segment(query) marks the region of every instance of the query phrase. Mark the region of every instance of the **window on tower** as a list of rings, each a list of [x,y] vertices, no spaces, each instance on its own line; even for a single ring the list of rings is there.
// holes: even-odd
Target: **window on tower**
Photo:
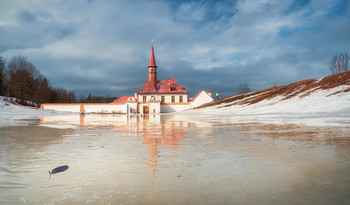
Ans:
[[[143,103],[146,103],[146,96],[143,96]]]

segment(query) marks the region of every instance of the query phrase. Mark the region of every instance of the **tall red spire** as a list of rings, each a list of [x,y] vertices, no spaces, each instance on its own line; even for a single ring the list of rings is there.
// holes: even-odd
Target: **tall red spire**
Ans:
[[[154,52],[153,47],[153,39],[152,41],[152,46],[150,59],[150,63],[148,67],[148,79],[154,88],[155,90],[157,87],[157,68],[155,60]]]
[[[151,51],[150,62],[148,67],[153,67],[157,68],[154,54],[153,45],[153,39],[152,41],[152,47]]]

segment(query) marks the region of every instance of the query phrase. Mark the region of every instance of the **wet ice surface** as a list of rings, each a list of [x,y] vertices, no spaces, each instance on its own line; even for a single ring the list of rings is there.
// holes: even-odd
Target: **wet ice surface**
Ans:
[[[62,116],[46,116],[35,122],[25,126],[0,127],[0,204],[151,204],[350,204],[350,128],[348,124],[343,125],[318,127],[287,123],[274,124],[239,122],[226,115],[157,115],[143,116],[109,115],[66,115]],[[69,166],[69,170],[51,176],[50,181],[48,171],[65,164]]]

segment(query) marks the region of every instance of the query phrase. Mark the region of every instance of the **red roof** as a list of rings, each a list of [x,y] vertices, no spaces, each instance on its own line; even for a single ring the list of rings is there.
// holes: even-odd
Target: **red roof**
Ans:
[[[162,81],[160,82],[164,84],[160,87],[158,93],[169,94],[188,94],[188,92],[183,88],[171,77],[166,81]]]
[[[112,103],[124,103],[129,99],[127,98],[133,97],[135,96],[123,96],[113,101]]]
[[[171,77],[166,81],[158,81],[159,84],[162,84],[158,90],[155,88],[150,79],[147,80],[139,94],[175,94],[188,94],[188,92],[183,88]]]
[[[157,90],[154,85],[150,79],[148,79],[139,93],[142,94],[156,94],[157,92]]]
[[[148,67],[157,67],[156,64],[154,53],[153,46],[153,40],[152,42],[152,47],[151,51],[150,62]]]

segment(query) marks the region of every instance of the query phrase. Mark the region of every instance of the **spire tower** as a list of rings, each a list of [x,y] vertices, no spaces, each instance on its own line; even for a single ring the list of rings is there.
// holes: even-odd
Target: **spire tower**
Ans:
[[[157,81],[157,68],[155,58],[153,46],[153,39],[152,41],[151,54],[150,58],[150,62],[148,68],[149,75],[148,78],[154,86],[156,89]]]

